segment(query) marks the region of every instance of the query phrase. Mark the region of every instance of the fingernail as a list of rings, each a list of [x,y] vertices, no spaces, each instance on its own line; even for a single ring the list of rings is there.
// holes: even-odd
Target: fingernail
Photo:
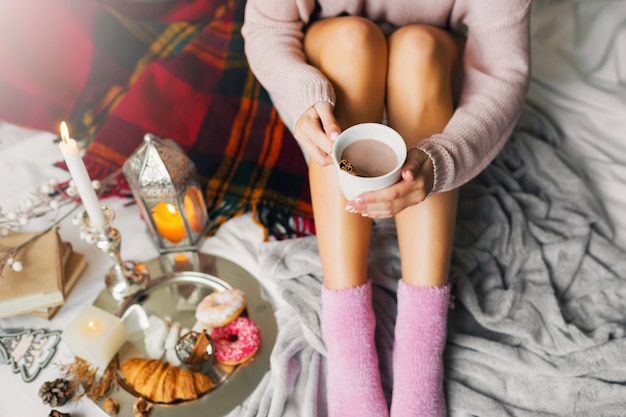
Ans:
[[[361,197],[357,197],[355,200],[356,203],[359,204],[364,203],[365,199],[364,201],[364,198]]]
[[[331,140],[336,141],[338,137],[338,133],[337,132],[333,132],[330,134]]]
[[[351,213],[355,213],[357,212],[356,208],[352,205],[346,205],[345,210]]]

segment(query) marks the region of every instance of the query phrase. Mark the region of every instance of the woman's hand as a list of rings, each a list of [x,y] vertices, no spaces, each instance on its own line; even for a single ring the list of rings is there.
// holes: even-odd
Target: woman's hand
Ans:
[[[332,159],[331,155],[333,144],[341,130],[334,116],[332,103],[327,102],[318,102],[310,108],[296,121],[294,135],[296,139],[305,150],[311,159],[321,166],[332,164]]]
[[[418,204],[423,201],[433,188],[434,180],[434,170],[431,159],[423,152],[415,147],[408,152],[406,161],[402,169],[401,179],[398,183],[383,189],[362,194],[354,200],[347,203],[346,210],[353,213],[359,213],[364,216],[372,218],[387,218],[395,215],[407,207]]]

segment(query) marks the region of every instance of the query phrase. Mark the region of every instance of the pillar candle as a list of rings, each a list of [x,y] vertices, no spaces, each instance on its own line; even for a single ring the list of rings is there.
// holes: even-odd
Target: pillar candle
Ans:
[[[127,333],[123,323],[120,318],[92,305],[86,305],[62,333],[62,340],[74,355],[83,359],[102,370],[106,369],[109,363],[127,340]]]
[[[80,154],[75,140],[71,139],[65,122],[61,123],[61,135],[62,139],[59,144],[60,149],[62,153],[79,195],[89,217],[91,226],[96,227],[100,227],[104,225],[104,216],[97,195],[92,186],[91,181]]]

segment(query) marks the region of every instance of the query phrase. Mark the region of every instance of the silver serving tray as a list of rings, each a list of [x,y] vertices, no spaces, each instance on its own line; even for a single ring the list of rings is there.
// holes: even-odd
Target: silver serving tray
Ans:
[[[245,363],[234,367],[222,367],[218,363],[216,373],[223,377],[214,388],[197,399],[170,404],[153,404],[151,417],[181,416],[193,416],[220,417],[226,415],[245,400],[255,389],[269,368],[269,358],[276,340],[277,327],[272,305],[263,295],[262,289],[257,280],[247,271],[229,260],[211,255],[185,252],[191,261],[183,264],[174,261],[175,254],[164,255],[145,263],[151,277],[145,289],[122,300],[115,300],[105,289],[93,304],[122,317],[128,332],[128,342],[119,350],[118,359],[119,364],[132,357],[147,357],[144,346],[144,331],[149,325],[148,317],[153,314],[162,318],[169,317],[190,330],[195,322],[195,308],[202,298],[211,292],[237,288],[247,295],[247,308],[245,313],[257,323],[261,330],[261,347],[254,357]],[[118,387],[109,395],[120,403],[119,417],[133,417],[133,404],[138,396],[118,372]],[[96,404],[102,408],[102,400]]]

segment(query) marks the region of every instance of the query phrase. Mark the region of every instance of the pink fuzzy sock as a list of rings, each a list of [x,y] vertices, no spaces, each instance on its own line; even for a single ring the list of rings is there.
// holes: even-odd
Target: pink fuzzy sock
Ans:
[[[375,326],[375,318],[372,306],[372,290],[370,281],[358,287],[339,290],[329,290],[325,287],[322,288],[322,330],[327,350],[327,375],[326,380],[329,417],[388,417],[388,409],[381,385],[377,354],[374,340]]]
[[[430,287],[418,287],[407,284],[401,280],[397,290],[398,305],[393,356],[393,390],[391,408],[391,417],[446,417],[446,406],[443,388],[443,380],[444,374],[442,356],[446,341],[447,315],[449,304],[450,286]]]

